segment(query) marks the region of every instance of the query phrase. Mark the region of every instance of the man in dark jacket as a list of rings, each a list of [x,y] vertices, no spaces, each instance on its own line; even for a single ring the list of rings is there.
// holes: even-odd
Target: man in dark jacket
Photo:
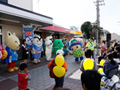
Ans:
[[[114,75],[117,75],[118,73],[118,67],[119,67],[117,62],[114,60],[113,59],[113,53],[112,55],[111,53],[107,55],[107,59],[109,60],[106,60],[106,62],[104,64],[103,70],[107,77],[110,78]]]

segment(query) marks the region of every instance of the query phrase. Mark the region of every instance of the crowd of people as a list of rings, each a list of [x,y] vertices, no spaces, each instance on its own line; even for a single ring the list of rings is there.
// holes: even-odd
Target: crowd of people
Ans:
[[[98,73],[99,66],[97,66],[97,62],[99,64],[104,58],[105,62],[103,66],[101,66],[103,69],[104,76],[106,76],[109,80],[113,75],[117,75],[118,73],[118,69],[119,65],[118,62],[115,61],[116,58],[119,58],[120,60],[120,48],[119,44],[117,44],[116,40],[113,40],[113,42],[110,47],[107,47],[106,42],[104,41],[101,42],[100,47],[100,57],[99,55],[98,60],[95,60],[94,55],[94,50],[95,44],[93,38],[89,38],[91,39],[86,43],[85,44],[82,50],[84,50],[84,58],[80,63],[80,69],[82,72],[81,78],[82,86],[84,90],[100,90],[100,83],[102,76],[100,73]],[[27,64],[28,53],[27,49],[26,42],[24,39],[23,42],[22,46],[23,54],[22,52],[23,57],[23,61],[20,65],[19,67],[18,78],[18,84],[19,90],[20,90],[24,88],[24,90],[29,90],[27,86],[27,81],[30,77],[29,73],[28,75]],[[48,67],[50,71],[50,77],[51,77],[55,79],[55,85],[53,90],[71,90],[69,89],[64,89],[63,86],[65,73],[62,77],[58,77],[54,75],[53,69],[56,65],[55,60],[55,58],[54,58],[49,62]],[[61,51],[56,53],[56,56],[60,54],[64,56],[68,54],[69,50],[69,42],[68,44],[67,39],[64,39],[62,40],[63,44],[63,52]],[[66,60],[62,66],[64,69],[65,67],[65,72],[69,71],[67,65]],[[87,60],[89,63],[86,64]],[[88,66],[86,66],[87,64]],[[87,67],[87,69],[85,68]],[[91,82],[92,80],[92,84]],[[92,65],[89,65],[90,64]]]

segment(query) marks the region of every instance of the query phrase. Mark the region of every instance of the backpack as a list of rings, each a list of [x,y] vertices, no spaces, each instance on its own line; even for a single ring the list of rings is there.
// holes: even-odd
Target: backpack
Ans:
[[[53,72],[53,68],[56,66],[55,61],[54,59],[49,69],[50,70],[49,73],[51,78],[55,78],[55,76]]]

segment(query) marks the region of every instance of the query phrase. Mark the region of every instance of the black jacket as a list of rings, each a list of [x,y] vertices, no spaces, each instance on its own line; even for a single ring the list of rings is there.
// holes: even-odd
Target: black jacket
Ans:
[[[104,64],[103,70],[107,77],[110,78],[114,75],[117,75],[118,73],[118,67],[119,67],[117,62],[115,61],[114,60],[115,64],[114,65],[109,62],[111,61],[107,60],[106,61]]]

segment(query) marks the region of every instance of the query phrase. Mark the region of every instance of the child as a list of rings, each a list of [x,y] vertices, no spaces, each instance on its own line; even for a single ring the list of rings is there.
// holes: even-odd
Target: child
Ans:
[[[64,76],[59,78],[55,76],[53,72],[53,68],[56,66],[55,62],[55,58],[54,58],[49,62],[48,67],[50,71],[50,77],[55,79],[55,85],[53,90],[55,90],[57,88],[62,88],[63,87],[64,77]],[[68,69],[67,64],[65,60],[63,61],[65,61],[63,66],[61,67],[64,67],[67,73]],[[58,50],[56,54],[58,55],[61,54],[63,55],[63,51],[61,50],[60,49],[58,53]]]
[[[108,53],[107,55],[107,59],[105,63],[104,64],[103,70],[107,77],[110,78],[114,75],[117,75],[118,73],[118,67],[119,67],[117,62],[113,60],[113,54],[112,53]]]
[[[97,71],[93,70],[87,70],[81,74],[81,80],[82,86],[84,90],[100,90],[100,85],[101,77],[99,73]]]
[[[86,59],[89,59],[93,60],[94,64],[93,70],[97,70],[97,68],[95,60],[91,59],[92,53],[93,52],[89,49],[88,48],[85,52],[85,57],[87,57],[83,60],[82,61],[80,65],[80,69],[81,71],[85,71],[83,65],[83,64]]]
[[[28,73],[27,64],[25,63],[21,63],[19,67],[20,70],[18,72],[18,86],[19,90],[31,90],[29,89],[28,88],[28,79],[31,79],[28,77],[30,77]]]

